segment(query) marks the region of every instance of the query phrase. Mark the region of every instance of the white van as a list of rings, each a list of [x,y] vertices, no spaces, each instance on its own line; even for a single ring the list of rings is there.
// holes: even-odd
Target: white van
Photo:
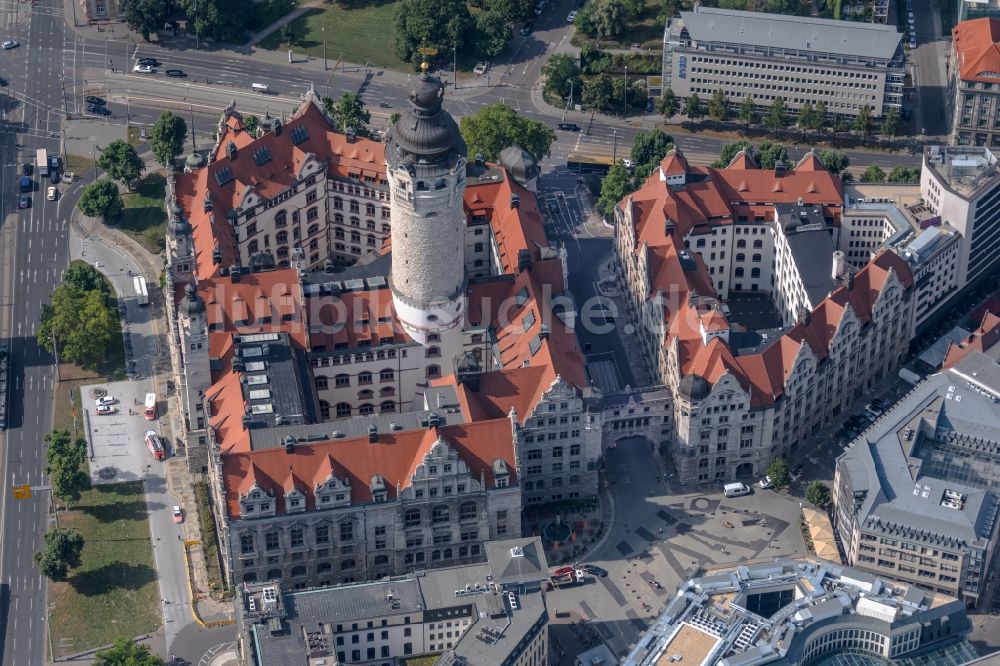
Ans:
[[[747,495],[751,493],[751,489],[744,483],[736,482],[738,483],[733,483],[725,484],[724,489],[724,495],[727,497],[735,497]]]
[[[251,88],[254,92],[257,92],[265,94],[269,93],[269,88],[267,84],[257,83],[252,83]]]

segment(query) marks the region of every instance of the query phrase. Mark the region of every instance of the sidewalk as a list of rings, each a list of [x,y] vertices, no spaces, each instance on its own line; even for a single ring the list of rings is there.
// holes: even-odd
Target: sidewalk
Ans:
[[[261,30],[252,34],[248,43],[253,46],[269,35],[287,25],[314,8],[321,8],[327,4],[326,0],[310,0],[310,1],[298,7],[274,23]]]

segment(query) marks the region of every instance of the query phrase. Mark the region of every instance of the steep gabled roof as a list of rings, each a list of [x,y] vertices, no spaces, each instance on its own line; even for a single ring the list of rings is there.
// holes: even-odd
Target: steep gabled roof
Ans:
[[[1000,72],[1000,19],[986,17],[962,22],[953,29],[953,46],[956,56],[959,75],[962,80],[992,83],[996,83]]]

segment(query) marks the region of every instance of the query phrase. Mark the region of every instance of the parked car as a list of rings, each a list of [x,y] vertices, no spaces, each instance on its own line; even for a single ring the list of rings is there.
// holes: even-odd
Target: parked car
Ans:
[[[104,116],[108,116],[112,115],[112,111],[105,106],[96,105],[92,104],[87,107],[88,113]]]
[[[19,42],[12,40],[6,40],[0,43],[0,47],[5,50],[8,50],[19,47]]]
[[[761,489],[768,489],[774,486],[772,478],[768,474],[759,480],[758,484]]]
[[[553,572],[553,577],[559,577],[568,575],[572,574],[574,570],[574,566],[564,566],[557,569]]]
[[[159,66],[160,64],[158,60],[154,58],[149,57],[138,58],[137,63],[141,65],[147,65],[153,67]]]
[[[97,96],[89,95],[84,99],[89,105],[104,106],[108,103],[102,98]]]
[[[49,186],[47,189],[46,199],[50,201],[53,201],[57,199],[57,188],[54,186]]]
[[[602,568],[595,565],[589,564],[584,564],[579,566],[584,572],[593,576],[599,577],[603,578],[608,576],[608,571]]]
[[[133,67],[133,72],[140,73],[153,73],[153,68],[151,65],[137,64]]]
[[[567,16],[567,23],[572,23],[574,22],[577,15],[577,10],[576,12],[575,10],[570,12]]]
[[[166,76],[170,77],[179,78],[183,78],[187,76],[185,72],[181,70],[177,69],[169,69],[165,71]]]
[[[173,522],[178,524],[183,522],[184,517],[180,506],[174,505],[172,508],[172,512]]]
[[[110,415],[116,413],[117,409],[111,405],[101,405],[96,407],[96,411],[98,415]]]
[[[573,123],[560,123],[556,125],[558,130],[576,132],[580,131],[580,127]]]
[[[482,76],[487,72],[489,67],[488,63],[484,62],[480,62],[474,67],[473,72],[477,75]]]
[[[917,43],[915,38],[916,37],[912,36],[909,39],[909,46],[912,50],[913,49],[917,47]]]
[[[18,207],[21,209],[27,209],[30,205],[30,199],[29,195],[25,194],[21,194],[19,198]]]
[[[71,171],[64,171],[61,176],[61,182],[69,184],[73,183],[75,180],[75,172]]]
[[[105,405],[113,405],[118,403],[117,399],[110,395],[105,395],[95,400],[95,404],[99,407]]]
[[[9,84],[8,80],[2,77],[0,77],[0,87],[7,87]]]
[[[30,177],[33,173],[33,166],[30,162],[22,163],[22,175]]]

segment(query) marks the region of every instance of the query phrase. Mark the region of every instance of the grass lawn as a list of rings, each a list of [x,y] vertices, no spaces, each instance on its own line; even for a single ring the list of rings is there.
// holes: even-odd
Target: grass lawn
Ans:
[[[248,31],[257,32],[276,22],[296,8],[298,4],[298,0],[264,0],[252,4],[253,10],[252,14],[247,26]]]
[[[64,170],[75,172],[77,179],[81,178],[90,170],[95,166],[95,161],[88,156],[66,155],[64,159]]]
[[[163,175],[154,173],[146,176],[139,182],[135,192],[123,194],[123,198],[125,207],[120,217],[112,222],[112,226],[125,232],[139,242],[144,248],[153,253],[164,251],[167,216],[164,206],[165,188],[165,179]]]
[[[49,588],[50,625],[55,656],[59,657],[106,644],[119,636],[129,637],[154,631],[160,626],[159,597],[142,482],[131,482],[96,487],[84,493],[80,502],[73,510],[59,514],[59,526],[76,528],[85,539],[81,568],[72,571],[67,582],[51,584]]]
[[[307,52],[316,57],[323,57],[323,35],[322,28],[326,25],[327,56],[332,66],[340,57],[348,63],[365,64],[403,71],[412,72],[412,66],[398,59],[395,54],[395,31],[393,15],[397,2],[389,0],[384,2],[351,9],[331,4],[322,9],[311,10],[292,23],[297,39],[294,48],[295,53]],[[258,43],[261,48],[284,50],[288,46],[282,42],[279,29]],[[377,34],[372,33],[377,25]]]

